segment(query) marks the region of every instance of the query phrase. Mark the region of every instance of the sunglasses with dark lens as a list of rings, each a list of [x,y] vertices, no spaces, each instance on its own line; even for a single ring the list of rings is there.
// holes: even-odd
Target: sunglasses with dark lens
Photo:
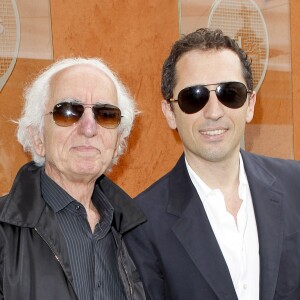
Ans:
[[[59,126],[66,127],[70,126],[74,124],[79,121],[83,114],[86,107],[88,107],[92,109],[96,122],[103,127],[108,129],[112,129],[117,128],[121,121],[121,112],[119,108],[113,105],[109,104],[98,104],[92,105],[88,104],[84,104],[73,102],[62,102],[55,105],[52,111],[47,114],[52,114],[54,122]]]
[[[188,114],[192,114],[197,112],[201,110],[208,103],[210,96],[210,91],[215,91],[217,97],[220,102],[225,106],[232,109],[236,109],[243,106],[247,98],[247,94],[251,94],[253,91],[248,90],[244,84],[240,82],[226,82],[222,83],[202,85],[198,85],[185,88],[179,92],[177,99],[172,98],[168,101],[173,102],[178,102],[180,108],[184,113]],[[206,87],[212,85],[216,85],[216,89],[210,90]]]

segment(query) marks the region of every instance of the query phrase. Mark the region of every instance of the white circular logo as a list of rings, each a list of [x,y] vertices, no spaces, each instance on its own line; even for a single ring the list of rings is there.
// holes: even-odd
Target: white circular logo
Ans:
[[[19,48],[20,38],[20,27],[18,11],[16,5],[15,0],[1,0],[0,21],[0,92],[10,75],[15,65],[18,52]]]
[[[237,41],[240,46],[252,60],[252,69],[254,85],[254,89],[257,93],[262,83],[267,69],[269,53],[269,42],[267,28],[263,16],[256,3],[251,0],[216,0],[211,10],[208,22],[208,27],[214,29],[220,28],[224,33]]]

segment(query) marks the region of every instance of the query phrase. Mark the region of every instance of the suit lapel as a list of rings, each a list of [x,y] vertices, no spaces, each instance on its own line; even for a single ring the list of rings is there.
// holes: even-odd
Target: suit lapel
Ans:
[[[254,207],[259,239],[260,259],[260,299],[263,300],[273,299],[275,291],[280,261],[280,257],[282,246],[283,227],[282,208],[282,199],[284,196],[282,192],[284,190],[276,180],[276,178],[266,170],[264,160],[260,157],[242,152],[243,159],[252,197]]]
[[[178,222],[173,226],[172,230],[202,275],[217,295],[219,299],[224,299],[237,300],[237,298],[228,268],[213,232],[201,201],[189,177],[184,160],[182,156],[171,175],[170,184],[170,199],[168,208],[168,212],[179,217]]]

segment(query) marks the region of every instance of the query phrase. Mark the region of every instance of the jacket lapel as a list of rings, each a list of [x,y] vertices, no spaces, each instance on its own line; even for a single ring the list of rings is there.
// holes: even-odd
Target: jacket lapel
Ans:
[[[213,232],[201,201],[191,181],[186,168],[184,160],[184,156],[182,156],[178,163],[171,173],[170,184],[170,197],[169,201],[168,212],[179,217],[178,222],[172,227],[174,233],[202,275],[217,295],[219,299],[228,299],[233,300],[237,298],[228,268]]]
[[[260,299],[263,300],[273,299],[275,291],[280,261],[280,257],[282,248],[283,225],[282,210],[282,202],[284,189],[276,179],[265,167],[265,160],[262,158],[242,151],[243,160],[251,192],[255,213],[259,239],[260,259]]]
[[[146,221],[146,218],[140,207],[137,204],[132,198],[128,195],[118,186],[107,177],[103,174],[97,181],[97,183],[109,202],[110,202],[114,209],[114,213],[113,226],[119,233],[123,234],[133,228],[142,223]]]
[[[73,284],[73,280],[66,243],[63,235],[61,231],[54,212],[46,205],[42,213],[38,222],[34,228],[35,230],[40,236],[47,244],[50,248],[58,261],[62,267],[64,272],[71,284]]]

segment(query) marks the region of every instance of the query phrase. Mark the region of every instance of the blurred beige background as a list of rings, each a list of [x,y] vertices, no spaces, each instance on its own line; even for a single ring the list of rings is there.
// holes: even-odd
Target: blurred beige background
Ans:
[[[10,121],[19,118],[22,105],[22,91],[24,86],[42,69],[55,59],[70,56],[100,56],[116,71],[135,97],[142,114],[138,117],[132,135],[129,140],[128,150],[118,165],[109,176],[114,180],[132,196],[136,195],[166,172],[174,165],[182,150],[176,134],[167,127],[160,109],[160,80],[161,66],[173,43],[179,36],[180,20],[178,8],[180,4],[175,0],[137,0],[133,1],[95,0],[84,1],[80,0],[17,0],[21,22],[21,41],[19,55],[13,72],[0,94],[0,194],[8,192],[18,169],[29,159],[23,152],[15,137],[16,125]],[[289,9],[280,6],[280,0],[263,0],[264,4],[274,8],[274,12],[266,13],[267,22],[271,22],[274,32],[269,35],[275,50],[270,52],[270,68],[267,72],[265,81],[260,91],[259,100],[253,125],[246,130],[246,146],[250,151],[275,156],[300,158],[300,104],[298,100],[300,76],[300,38],[297,30],[300,25],[299,15],[300,11],[300,1],[291,0]],[[200,0],[197,8],[207,15],[213,1]],[[191,14],[197,10],[189,0],[186,8]],[[290,21],[283,31],[278,22],[282,19]],[[285,65],[287,58],[291,61],[289,70]],[[292,42],[286,47],[286,39]],[[287,38],[290,31],[291,39]],[[276,94],[280,100],[274,98]]]

